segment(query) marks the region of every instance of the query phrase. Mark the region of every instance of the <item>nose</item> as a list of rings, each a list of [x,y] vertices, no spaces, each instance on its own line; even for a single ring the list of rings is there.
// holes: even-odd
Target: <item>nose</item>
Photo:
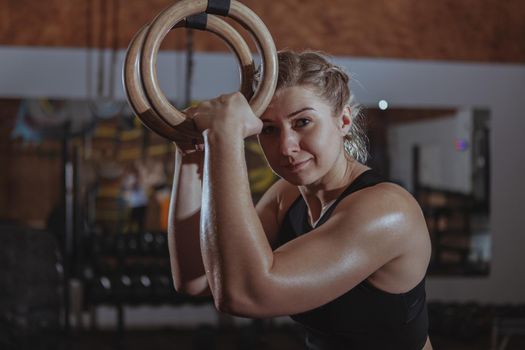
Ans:
[[[287,129],[281,131],[280,136],[280,151],[282,155],[286,157],[293,156],[298,153],[300,149],[298,135],[292,130],[285,130]]]

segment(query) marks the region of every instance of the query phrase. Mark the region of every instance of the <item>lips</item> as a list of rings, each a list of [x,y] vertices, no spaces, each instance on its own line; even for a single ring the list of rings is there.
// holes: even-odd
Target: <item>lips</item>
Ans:
[[[306,159],[308,160],[301,161],[297,161],[292,163],[288,163],[283,166],[289,170],[294,171],[300,170],[306,166],[310,161],[312,159]]]

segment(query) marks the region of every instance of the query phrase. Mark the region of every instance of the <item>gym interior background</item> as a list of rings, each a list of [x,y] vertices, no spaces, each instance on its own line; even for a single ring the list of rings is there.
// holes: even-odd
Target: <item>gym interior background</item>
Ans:
[[[217,313],[208,299],[195,299],[176,294],[171,284],[166,243],[167,206],[173,167],[173,145],[143,127],[128,107],[120,79],[126,47],[137,30],[173,2],[169,0],[68,0],[26,1],[0,0],[0,347],[8,349],[103,348],[135,349],[141,347],[191,349],[300,349],[300,332],[286,318],[251,320],[231,317]],[[369,119],[370,165],[409,190],[418,199],[426,216],[434,247],[427,285],[431,338],[436,349],[525,349],[525,264],[523,222],[525,125],[522,108],[525,81],[525,3],[519,0],[365,1],[263,1],[244,0],[268,26],[278,49],[313,49],[328,52],[353,75],[351,87]],[[164,39],[157,70],[164,91],[178,107],[238,89],[239,75],[236,60],[223,42],[209,34],[177,28]],[[255,139],[246,140],[247,158],[254,202],[276,178],[265,164]],[[251,44],[243,29],[233,23]]]

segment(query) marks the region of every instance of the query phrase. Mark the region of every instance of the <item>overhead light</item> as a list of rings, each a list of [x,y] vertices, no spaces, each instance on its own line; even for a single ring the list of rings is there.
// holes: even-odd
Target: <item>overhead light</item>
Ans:
[[[379,109],[384,110],[386,110],[388,107],[388,102],[385,100],[380,100],[378,103]]]

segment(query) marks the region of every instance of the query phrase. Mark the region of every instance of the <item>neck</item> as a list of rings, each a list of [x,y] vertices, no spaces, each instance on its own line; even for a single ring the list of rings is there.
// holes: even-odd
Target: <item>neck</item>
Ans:
[[[307,185],[299,186],[299,190],[305,199],[315,197],[319,199],[322,203],[330,201],[334,199],[338,196],[340,190],[345,188],[350,183],[354,177],[355,171],[358,164],[356,161],[343,157],[330,171],[317,181]]]
[[[299,190],[305,201],[308,207],[312,222],[315,222],[319,217],[324,209],[332,203],[358,175],[368,168],[354,160],[344,157],[345,161],[338,167],[334,167],[334,169],[317,182],[309,185],[299,186]]]

